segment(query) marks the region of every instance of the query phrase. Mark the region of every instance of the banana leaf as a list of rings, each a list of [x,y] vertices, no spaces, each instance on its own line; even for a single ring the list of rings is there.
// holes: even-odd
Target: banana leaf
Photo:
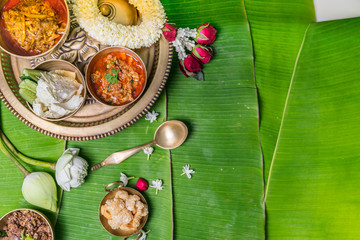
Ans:
[[[17,149],[25,155],[40,160],[51,162],[56,162],[63,152],[65,148],[65,141],[49,137],[38,132],[28,127],[17,119],[2,103],[1,106],[1,128]],[[54,225],[57,218],[57,212],[51,212],[27,203],[23,197],[21,192],[23,180],[24,180],[23,175],[7,157],[1,153],[0,158],[0,178],[1,176],[0,187],[1,191],[0,198],[0,216],[1,216],[12,210],[19,208],[30,208],[38,210],[46,214],[46,215]],[[36,167],[23,163],[24,167],[31,172],[40,171],[49,172],[54,178],[54,171],[40,167]],[[58,200],[60,205],[61,195],[61,188],[58,187]]]
[[[267,235],[269,239],[357,239],[359,235],[358,218],[360,213],[358,184],[360,177],[357,170],[359,166],[359,148],[358,139],[360,135],[359,121],[360,111],[358,90],[360,86],[360,70],[358,60],[360,56],[360,48],[358,42],[360,35],[359,25],[360,18],[320,23],[310,25],[303,40],[295,66],[289,89],[276,148],[265,195],[268,216],[267,229]]]
[[[165,1],[165,6],[170,22],[176,22],[178,27],[188,27],[193,28],[208,21],[218,29],[218,37],[212,46],[215,51],[214,59],[204,66],[205,82],[200,82],[190,78],[185,78],[180,72],[175,61],[168,85],[168,119],[179,119],[187,123],[190,128],[190,136],[182,147],[171,151],[173,178],[175,221],[175,239],[264,239],[264,207],[262,201],[263,190],[261,149],[259,143],[257,92],[255,87],[251,38],[249,32],[249,27],[242,1],[188,1],[184,2],[174,1]],[[188,163],[196,172],[190,180],[181,175],[181,170]]]
[[[58,239],[95,239],[112,238],[100,226],[97,209],[100,201],[105,194],[102,189],[109,183],[118,180],[120,172],[152,180],[159,178],[165,182],[165,188],[156,195],[154,189],[147,190],[144,195],[150,202],[150,219],[144,230],[151,230],[147,239],[208,239],[241,238],[264,239],[264,207],[262,202],[263,192],[261,148],[259,142],[257,96],[254,78],[251,39],[243,3],[236,1],[231,1],[225,5],[219,2],[186,2],[162,1],[167,12],[169,21],[177,23],[177,27],[194,27],[209,21],[217,27],[219,34],[214,47],[217,57],[204,67],[205,82],[200,82],[193,79],[188,79],[179,71],[176,59],[167,84],[167,95],[158,100],[154,109],[161,114],[159,122],[151,124],[143,119],[124,131],[107,138],[86,142],[68,142],[68,146],[82,148],[81,153],[92,165],[101,161],[111,153],[150,141],[157,126],[167,119],[176,119],[184,121],[189,129],[189,136],[184,145],[170,152],[157,147],[148,162],[144,153],[139,153],[118,166],[107,166],[90,174],[85,184],[80,188],[65,192],[57,226]],[[185,174],[181,176],[182,167],[187,164],[196,171],[192,179],[188,179]],[[199,4],[206,4],[210,7],[205,10],[198,9]],[[135,181],[130,181],[130,186],[134,186]]]
[[[264,161],[264,178],[266,182],[279,130],[287,93],[295,62],[306,28],[310,23],[315,22],[315,16],[313,0],[293,0],[289,1],[279,0],[271,0],[267,1],[259,0],[245,0],[246,9],[250,24],[252,37],[254,45],[256,82],[259,94],[260,122],[260,132]]]

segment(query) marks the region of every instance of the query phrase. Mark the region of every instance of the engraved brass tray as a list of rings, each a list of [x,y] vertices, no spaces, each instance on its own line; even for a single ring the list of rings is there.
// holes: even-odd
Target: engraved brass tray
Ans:
[[[108,107],[98,103],[88,95],[86,102],[82,109],[73,116],[65,120],[57,122],[51,122],[40,118],[31,111],[26,103],[18,94],[19,89],[18,84],[20,81],[19,76],[23,68],[35,67],[40,63],[48,59],[61,59],[66,60],[74,64],[83,72],[86,65],[94,54],[107,46],[101,44],[94,39],[88,36],[86,32],[80,28],[71,14],[71,28],[67,39],[63,45],[55,52],[47,56],[29,60],[11,56],[4,52],[1,52],[0,85],[0,98],[13,114],[24,123],[30,127],[42,133],[52,137],[68,140],[77,141],[82,141],[96,139],[108,136],[118,132],[133,124],[147,112],[155,102],[163,89],[169,74],[171,66],[173,52],[172,45],[162,36],[160,40],[152,46],[148,48],[144,48],[135,50],[143,60],[146,66],[148,74],[148,82],[142,97],[137,101],[126,107]]]

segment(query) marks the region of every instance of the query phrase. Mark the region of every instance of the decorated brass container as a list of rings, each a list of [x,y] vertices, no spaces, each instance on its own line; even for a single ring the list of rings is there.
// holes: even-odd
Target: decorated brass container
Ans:
[[[77,82],[83,85],[83,89],[80,95],[84,98],[83,99],[82,103],[78,106],[76,110],[62,117],[58,118],[50,118],[40,117],[42,118],[49,121],[61,121],[71,117],[72,116],[77,113],[84,104],[86,100],[86,83],[82,74],[78,68],[69,62],[64,60],[58,59],[51,59],[53,60],[48,60],[37,65],[34,69],[41,70],[49,71],[60,70],[64,70],[68,71],[75,72]],[[30,104],[28,104],[30,109],[32,110],[32,108]]]
[[[115,197],[116,193],[120,190],[124,190],[128,192],[130,194],[139,196],[141,201],[142,202],[148,206],[147,202],[143,195],[138,191],[133,188],[127,187],[123,187],[123,182],[121,181],[117,181],[109,184],[105,187],[105,191],[109,192],[104,196],[99,206],[99,218],[102,225],[106,231],[115,236],[122,237],[128,237],[132,235],[139,234],[140,230],[144,227],[147,221],[148,217],[149,214],[141,218],[140,224],[136,231],[132,231],[132,232],[119,229],[112,229],[108,223],[108,219],[105,218],[101,213],[101,206],[105,204],[107,200],[112,199]],[[109,188],[115,185],[116,185],[119,184],[116,188],[111,189]]]
[[[63,0],[59,0],[57,1],[61,2],[56,4],[61,4],[65,6],[66,10],[66,19],[67,19],[66,23],[66,27],[64,33],[60,39],[53,47],[46,51],[42,53],[35,55],[30,56],[20,55],[12,50],[8,46],[4,40],[2,34],[0,34],[0,48],[7,53],[13,56],[25,59],[33,59],[43,57],[52,53],[58,49],[63,45],[67,38],[70,30],[70,12],[68,6],[67,1]],[[9,0],[0,0],[0,17],[2,17],[2,9],[3,11],[5,5]]]
[[[125,47],[115,46],[113,47],[109,47],[104,49],[100,51],[96,54],[94,56],[89,63],[86,69],[86,75],[85,73],[86,82],[88,90],[92,97],[102,104],[113,107],[125,107],[130,105],[137,101],[142,95],[146,87],[147,83],[147,72],[146,67],[143,61],[139,55],[133,51]],[[96,90],[94,88],[93,90],[93,85],[91,81],[91,72],[96,62],[104,56],[110,53],[116,53],[114,52],[119,52],[128,54],[129,55],[140,63],[144,72],[144,76],[145,76],[143,88],[138,96],[132,101],[126,104],[120,105],[113,105],[108,103],[102,99],[96,94]]]
[[[24,208],[19,208],[21,209],[16,209],[11,211],[7,213],[3,216],[1,217],[0,222],[0,230],[5,228],[4,227],[8,224],[8,220],[10,216],[13,212],[26,210],[32,212],[33,212],[41,217],[50,228],[51,234],[51,239],[54,240],[54,229],[49,220],[44,214],[36,210],[32,209]]]

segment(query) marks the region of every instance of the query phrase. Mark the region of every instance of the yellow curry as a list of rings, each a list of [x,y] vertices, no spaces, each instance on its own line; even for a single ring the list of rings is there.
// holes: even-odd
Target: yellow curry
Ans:
[[[65,31],[66,25],[66,21],[60,18],[59,14],[50,6],[50,1],[42,0],[22,0],[14,6],[8,9],[5,8],[2,14],[2,23],[12,39],[17,41],[15,42],[10,40],[8,41],[20,45],[12,47],[20,47],[31,55],[33,55],[45,52],[54,46],[61,38]]]

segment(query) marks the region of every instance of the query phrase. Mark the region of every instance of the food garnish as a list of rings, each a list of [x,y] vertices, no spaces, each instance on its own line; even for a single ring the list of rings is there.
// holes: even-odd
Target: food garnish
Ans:
[[[87,175],[87,169],[89,165],[86,160],[79,156],[78,156],[80,149],[76,148],[70,148],[66,150],[58,160],[56,164],[56,170],[55,174],[58,185],[63,189],[70,192],[70,188],[75,188],[81,185],[86,180],[84,180]]]
[[[145,86],[145,72],[140,62],[128,54],[121,52],[113,52],[103,56],[95,63],[90,75],[92,87],[96,95],[104,102],[117,106],[123,105],[134,101],[140,94]]]
[[[22,0],[17,4],[10,8],[6,6],[10,4],[10,0],[5,6],[1,19],[1,28],[6,31],[1,31],[3,36],[6,41],[8,46],[18,53],[26,55],[36,55],[47,51],[53,47],[60,39],[64,33],[66,28],[66,23],[67,17],[65,13],[66,12],[66,8],[57,3],[57,7],[62,6],[58,9],[53,9],[49,2],[44,0]]]
[[[42,216],[37,213],[33,211],[27,210],[18,210],[11,213],[8,218],[7,223],[4,228],[5,229],[0,232],[4,232],[9,239],[28,240],[48,240],[52,239],[52,235],[51,228]],[[3,235],[0,236],[3,237]]]
[[[116,194],[114,198],[107,200],[105,204],[101,206],[100,210],[102,215],[107,219],[109,224],[112,229],[119,229],[127,231],[136,232],[140,224],[142,218],[148,215],[148,207],[146,203],[143,203],[138,195],[133,195],[124,190],[120,189]]]
[[[82,104],[83,100],[82,92],[84,88],[83,85],[77,82],[75,72],[61,70],[49,71],[51,72],[36,70],[24,69],[22,75],[19,77],[24,80],[19,85],[19,95],[32,105],[34,113],[41,117],[54,119],[62,117],[71,113],[78,109],[78,107]]]
[[[158,179],[153,181],[152,180],[152,185],[150,185],[151,188],[155,188],[156,189],[156,193],[157,195],[159,190],[163,190],[164,188],[162,181],[163,180]]]
[[[166,15],[163,6],[159,0],[146,1],[140,0],[129,0],[129,4],[133,5],[138,10],[141,21],[139,25],[127,26],[115,23],[108,18],[102,15],[98,7],[98,0],[74,0],[73,11],[81,27],[92,37],[106,45],[117,45],[127,47],[131,49],[145,47],[149,47],[159,40],[161,35],[161,30],[164,25]]]
[[[182,172],[181,176],[185,174],[186,174],[186,175],[190,180],[192,176],[191,174],[195,173],[196,172],[192,169],[190,169],[190,164],[188,164],[182,167],[184,168],[182,169],[183,173]]]
[[[139,178],[136,184],[137,189],[141,191],[145,191],[147,190],[149,186],[147,181],[143,178]]]

